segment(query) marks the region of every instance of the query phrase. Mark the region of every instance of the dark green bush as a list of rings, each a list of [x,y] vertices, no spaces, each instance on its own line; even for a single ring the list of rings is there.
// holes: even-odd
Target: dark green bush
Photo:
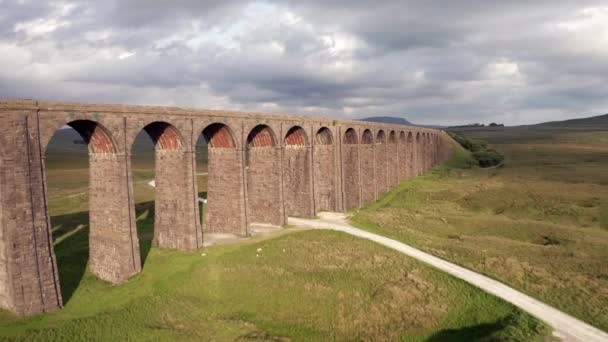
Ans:
[[[452,132],[448,134],[464,148],[470,151],[477,162],[479,166],[484,168],[491,167],[499,165],[504,161],[504,157],[497,151],[493,149],[487,147],[487,143],[483,141],[471,139],[465,137],[461,135]]]
[[[499,153],[495,150],[491,149],[488,149],[484,151],[479,151],[473,152],[473,156],[478,162],[480,167],[484,168],[491,167],[499,165],[504,161],[504,157]]]

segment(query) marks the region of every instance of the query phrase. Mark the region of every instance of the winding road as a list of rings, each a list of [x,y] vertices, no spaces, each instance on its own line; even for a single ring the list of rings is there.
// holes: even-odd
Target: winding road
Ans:
[[[326,229],[338,231],[362,238],[370,240],[407,255],[452,275],[469,283],[516,306],[543,321],[554,330],[553,335],[558,338],[565,341],[598,342],[608,342],[608,334],[586,323],[518,291],[500,282],[426,253],[398,241],[375,234],[353,227],[348,223],[344,214],[338,213],[319,213],[320,219],[313,219],[289,218],[288,223],[296,226],[320,229]]]

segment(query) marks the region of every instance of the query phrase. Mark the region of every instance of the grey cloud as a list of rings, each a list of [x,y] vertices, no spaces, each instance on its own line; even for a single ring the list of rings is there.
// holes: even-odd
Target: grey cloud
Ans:
[[[183,0],[175,1],[66,1],[74,5],[70,13],[59,19],[70,22],[35,38],[14,30],[16,24],[60,15],[56,7],[38,1],[22,2],[4,0],[0,17],[0,42],[31,53],[31,60],[17,72],[0,70],[0,96],[89,101],[146,103],[178,105],[228,106],[239,109],[308,113],[313,109],[330,116],[357,117],[372,115],[392,115],[405,117],[416,122],[439,123],[457,123],[514,120],[508,125],[544,120],[550,112],[579,114],[604,113],[608,104],[602,75],[608,74],[608,49],[577,50],[573,45],[580,43],[578,37],[555,29],[560,22],[577,19],[582,8],[603,6],[600,1],[516,1],[500,2],[478,1],[337,1],[288,2],[208,1]],[[327,43],[326,37],[336,35],[354,41]],[[278,15],[289,11],[294,23],[282,23]],[[261,11],[258,18],[244,11],[253,5]],[[503,63],[504,70],[491,70],[493,63]],[[132,58],[118,59],[118,54],[135,53]],[[515,74],[510,75],[509,65],[516,65]]]

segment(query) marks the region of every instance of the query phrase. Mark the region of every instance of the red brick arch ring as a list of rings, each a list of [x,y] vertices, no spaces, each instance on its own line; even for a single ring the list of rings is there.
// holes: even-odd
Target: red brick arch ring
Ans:
[[[276,139],[274,133],[270,127],[266,125],[261,124],[254,127],[250,132],[247,138],[247,146],[256,148],[259,147],[271,147],[276,146]]]
[[[298,126],[294,126],[289,129],[285,137],[284,142],[286,146],[308,146],[308,141],[306,133],[302,127]]]
[[[168,123],[160,121],[150,123],[143,128],[148,134],[153,141],[157,150],[182,150],[184,145],[183,140],[178,130],[172,125]]]
[[[390,131],[388,141],[390,144],[394,144],[397,143],[396,135],[395,131]]]
[[[374,142],[373,134],[372,134],[371,130],[367,129],[365,129],[362,135],[361,143],[364,144],[373,144]]]
[[[332,145],[333,143],[333,138],[332,133],[329,128],[325,127],[321,127],[317,132],[315,138],[315,144],[320,145]],[[356,133],[355,136],[356,138]]]
[[[231,129],[227,125],[220,123],[212,123],[205,128],[202,132],[203,137],[210,148],[235,148],[236,146]]]
[[[386,142],[386,135],[384,131],[385,130],[379,130],[376,137],[376,143],[379,144],[385,144]]]
[[[353,128],[349,128],[345,131],[343,139],[343,144],[347,145],[358,144],[358,137],[356,132]]]
[[[75,130],[76,130],[87,144],[89,149],[90,153],[116,153],[116,146],[109,130],[97,122],[89,120],[74,120],[66,124]]]
[[[401,131],[399,135],[399,143],[403,144],[406,143],[406,135],[404,131]]]

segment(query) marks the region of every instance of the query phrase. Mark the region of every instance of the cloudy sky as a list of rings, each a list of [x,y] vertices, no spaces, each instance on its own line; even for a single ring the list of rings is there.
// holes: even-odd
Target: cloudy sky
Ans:
[[[90,1],[0,0],[0,98],[27,98],[71,101],[169,105],[203,108],[218,108],[351,118],[384,115],[404,117],[416,123],[451,124],[502,122],[513,125],[608,113],[608,1],[523,1],[426,1],[340,1],[124,0]]]

